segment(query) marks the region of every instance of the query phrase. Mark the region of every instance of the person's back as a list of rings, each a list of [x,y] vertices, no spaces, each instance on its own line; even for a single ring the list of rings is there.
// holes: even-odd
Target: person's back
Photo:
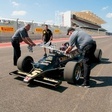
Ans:
[[[20,28],[17,30],[16,31],[12,37],[12,39],[16,40],[20,42],[24,41],[22,39],[23,36],[21,36],[21,32],[22,34],[26,31],[25,30],[23,26],[22,28]],[[27,32],[25,33],[27,34]],[[27,36],[28,36],[29,35],[27,35]],[[24,35],[24,37],[25,37],[25,36]]]
[[[90,77],[91,67],[92,61],[94,57],[94,53],[96,49],[96,43],[90,35],[83,31],[79,30],[77,30],[71,27],[71,28],[68,29],[67,34],[68,35],[70,36],[69,43],[69,47],[66,49],[65,53],[70,53],[73,48],[74,47],[76,46],[81,56],[82,64],[83,62],[84,74],[84,81],[82,85],[80,86],[86,87],[90,87],[89,80],[90,82]]]
[[[72,37],[71,37],[72,39],[75,35],[76,39],[75,37],[76,41],[75,39],[76,45],[80,50],[83,49],[84,46],[88,43],[94,42],[93,41],[92,37],[85,32],[81,30],[76,30],[72,33]]]

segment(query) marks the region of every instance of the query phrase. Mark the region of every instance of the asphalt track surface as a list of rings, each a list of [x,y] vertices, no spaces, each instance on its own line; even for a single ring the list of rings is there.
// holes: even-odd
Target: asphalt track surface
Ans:
[[[56,88],[56,89],[50,86],[42,85],[37,83],[33,84],[29,84],[29,85],[23,82],[21,78],[15,75],[9,75],[9,72],[16,70],[17,70],[17,67],[13,66],[12,61],[12,55],[13,51],[11,46],[7,42],[7,45],[3,46],[2,47],[3,43],[0,47],[0,112],[112,112],[112,37],[106,37],[102,38],[95,38],[95,39],[97,43],[97,47],[102,49],[103,52],[102,61],[101,63],[96,65],[91,71],[91,81],[90,79],[91,88],[87,88],[79,87],[75,85],[71,85],[69,84],[65,81],[63,81],[60,87]],[[38,47],[34,47],[34,52],[32,53],[28,52],[27,46],[23,44],[21,45],[22,55],[30,55],[35,59],[33,60],[38,61],[43,55],[43,49]],[[65,40],[61,41],[61,42],[54,40],[53,42],[57,43],[58,48],[60,46],[62,42],[67,41]]]

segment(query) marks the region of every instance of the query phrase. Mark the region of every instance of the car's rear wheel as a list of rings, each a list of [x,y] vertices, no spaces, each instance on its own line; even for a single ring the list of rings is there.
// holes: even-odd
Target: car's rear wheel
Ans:
[[[33,58],[30,56],[23,56],[25,57],[20,57],[17,62],[17,68],[22,71],[25,72],[29,73],[31,71],[33,67],[32,63],[34,62]]]
[[[82,70],[81,63],[76,63],[78,62],[70,61],[72,62],[68,62],[65,66],[64,71],[64,80],[65,80],[69,83],[73,83],[71,84],[78,82],[76,81],[80,81],[79,80],[82,75],[82,71],[81,68]]]
[[[96,62],[101,62],[102,56],[102,50],[100,49],[96,49],[94,54],[96,59]]]

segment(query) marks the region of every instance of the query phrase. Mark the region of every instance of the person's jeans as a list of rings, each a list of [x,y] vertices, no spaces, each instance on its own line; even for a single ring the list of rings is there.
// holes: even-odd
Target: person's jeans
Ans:
[[[96,45],[94,42],[93,44],[89,44],[85,46],[82,52],[82,57],[84,69],[84,83],[88,83],[90,79],[91,65],[94,57],[94,53],[96,49]]]
[[[16,65],[17,65],[17,61],[20,56],[21,56],[21,52],[20,45],[19,41],[12,41],[14,40],[11,41],[13,48],[13,64]]]

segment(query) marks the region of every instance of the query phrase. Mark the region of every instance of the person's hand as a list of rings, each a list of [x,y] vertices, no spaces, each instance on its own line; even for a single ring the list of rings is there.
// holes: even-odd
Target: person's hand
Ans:
[[[66,49],[65,54],[69,54],[69,51],[67,50]]]
[[[33,42],[33,46],[36,46],[35,42],[34,44]]]
[[[31,45],[32,47],[37,45],[35,43],[31,43],[30,47]]]
[[[67,54],[65,50],[64,53],[65,54]]]
[[[35,45],[32,43],[30,44],[28,45],[32,47]]]

